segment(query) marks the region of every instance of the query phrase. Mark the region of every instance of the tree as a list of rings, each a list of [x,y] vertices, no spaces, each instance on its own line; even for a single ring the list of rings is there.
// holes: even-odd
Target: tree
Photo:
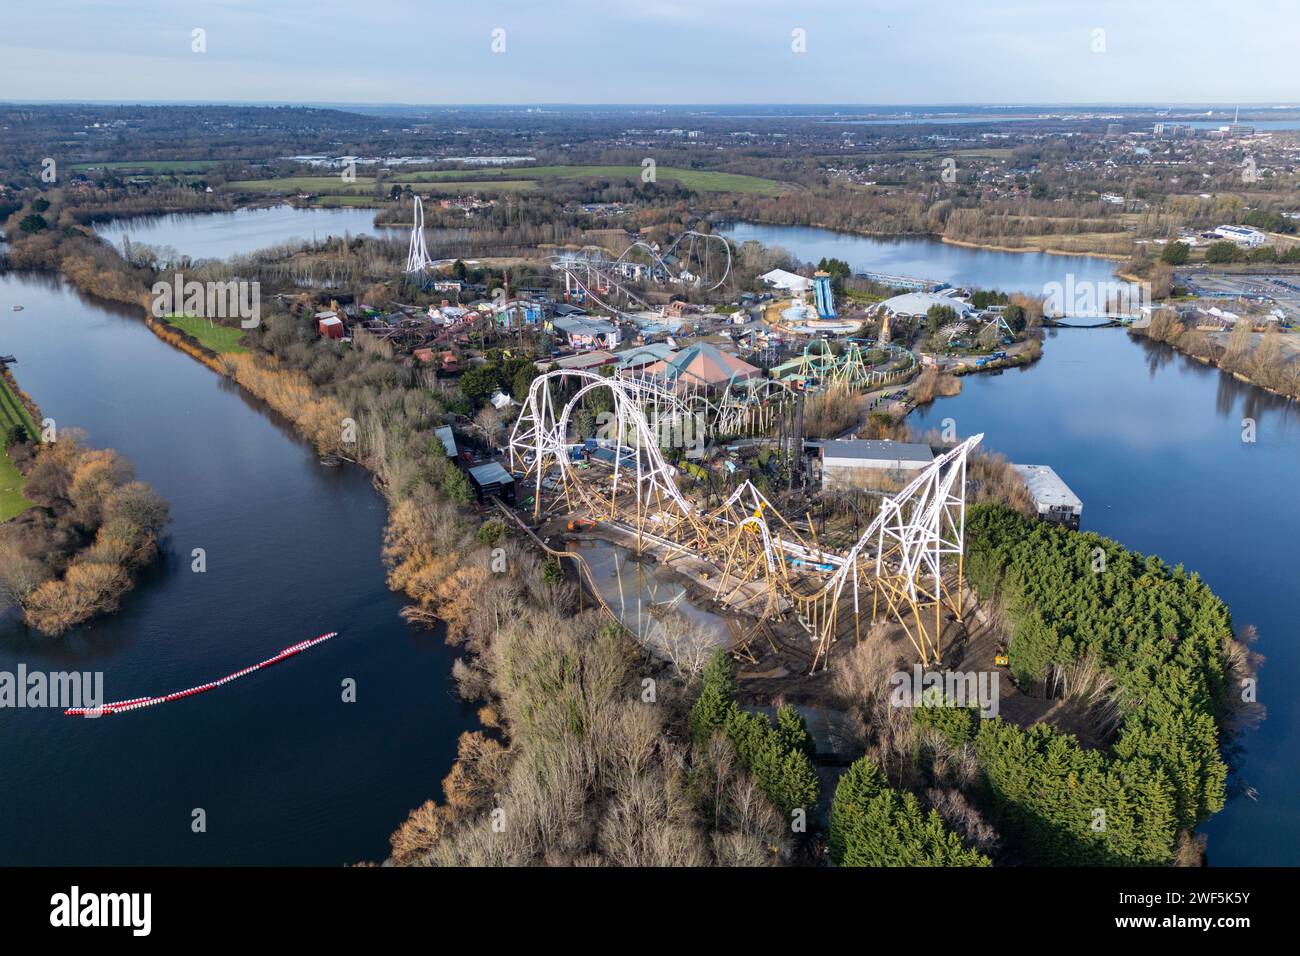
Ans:
[[[448,468],[442,484],[442,489],[448,498],[455,502],[462,504],[469,504],[474,498],[473,490],[467,477],[458,468]]]
[[[1005,306],[1003,313],[1003,317],[1009,327],[1013,332],[1018,333],[1024,331],[1027,321],[1026,310],[1020,304],[1014,303],[1010,303]]]
[[[717,649],[703,670],[701,691],[691,711],[689,721],[692,736],[699,743],[706,741],[714,731],[722,729],[728,717],[735,708],[736,686],[730,655],[723,649]]]
[[[1161,252],[1160,261],[1170,265],[1182,265],[1188,262],[1190,255],[1190,248],[1188,244],[1178,241],[1167,243]]]
[[[831,809],[828,848],[832,862],[838,866],[990,866],[990,860],[976,850],[966,848],[959,837],[947,829],[937,810],[924,812],[914,794],[892,790],[870,758],[864,757],[855,762],[838,781]]]
[[[774,727],[765,716],[734,708],[727,717],[723,730],[736,748],[737,754],[753,775],[760,789],[787,818],[798,808],[808,813],[816,803],[819,787],[815,769],[811,759],[812,743],[805,730],[802,739],[789,733],[793,728],[790,716],[784,717],[785,732]],[[777,712],[789,711],[802,727],[802,719],[790,708],[782,708]]]
[[[24,232],[30,234],[40,232],[47,228],[48,224],[44,217],[38,214],[30,214],[20,219],[19,228]]]
[[[483,365],[468,369],[461,374],[459,384],[462,394],[474,405],[480,404],[494,393],[500,387],[500,369],[494,365]]]
[[[1117,729],[1101,727],[1116,740],[1109,752],[1082,749],[1074,738],[1039,725],[1026,732],[997,720],[983,720],[974,742],[987,783],[987,809],[1000,831],[1038,862],[1161,865],[1173,858],[1176,832],[1193,828],[1224,805],[1227,768],[1219,749],[1218,714],[1227,691],[1223,648],[1233,635],[1228,610],[1200,579],[1153,557],[1134,553],[1103,537],[1033,522],[1005,508],[978,504],[968,512],[966,531],[968,580],[980,596],[998,595],[1010,609],[1010,668],[1020,684],[1040,683],[1053,670],[1093,657],[1124,704]],[[1094,568],[1098,549],[1105,558],[1105,599],[1099,602]],[[1108,808],[1104,830],[1094,829],[1094,808]]]
[[[934,304],[927,311],[927,328],[931,334],[938,332],[943,326],[957,322],[957,312],[951,307]]]
[[[1242,250],[1233,242],[1226,240],[1221,240],[1210,244],[1206,249],[1205,258],[1206,263],[1230,263],[1238,261],[1243,257]]]

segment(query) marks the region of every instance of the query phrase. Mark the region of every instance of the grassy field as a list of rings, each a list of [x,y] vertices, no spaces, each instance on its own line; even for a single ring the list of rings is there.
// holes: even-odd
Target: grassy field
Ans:
[[[22,494],[25,483],[25,479],[14,465],[7,454],[0,454],[0,522],[7,521],[33,507],[33,503],[27,500]]]
[[[7,454],[0,454],[0,521],[6,521],[26,511],[33,504],[22,495],[25,479],[14,465]],[[36,424],[13,392],[7,381],[0,379],[0,424],[6,432],[15,424],[20,423],[24,425],[33,439],[39,434]]]
[[[165,316],[163,321],[191,335],[208,348],[218,353],[244,353],[249,350],[240,344],[243,333],[243,329],[211,323],[207,318],[178,315]]]
[[[39,434],[39,429],[29,413],[15,394],[7,380],[0,379],[0,424],[6,432],[15,424],[21,424],[25,426],[30,437],[34,440]]]
[[[537,189],[539,184],[533,180],[492,180],[490,181],[443,181],[427,183],[413,182],[409,184],[413,190],[422,194],[437,193],[492,192],[510,192]]]
[[[371,177],[358,177],[353,183],[346,183],[336,176],[317,177],[289,177],[272,180],[256,180],[234,181],[225,184],[222,188],[227,190],[260,193],[315,193],[322,199],[339,200],[341,204],[360,205],[380,203],[374,196],[375,179]],[[401,181],[401,185],[409,185],[418,193],[508,192],[535,189],[537,185],[535,181],[490,179],[462,181]]]
[[[422,193],[507,192],[535,189],[537,180],[552,178],[589,178],[630,179],[640,182],[641,166],[574,165],[431,171],[398,174],[385,182],[408,185]],[[351,183],[344,183],[339,175],[331,176],[298,176],[267,180],[249,180],[228,182],[223,189],[258,193],[297,192],[336,196],[372,196],[376,181],[374,177],[359,176]],[[657,179],[679,183],[690,189],[703,192],[736,192],[778,195],[788,191],[788,186],[774,180],[738,174],[707,170],[691,170],[661,166],[656,169]]]
[[[381,208],[390,204],[388,201],[378,200],[368,195],[319,195],[313,201],[314,205],[325,207],[364,207]]]
[[[125,161],[94,163],[76,163],[72,167],[75,171],[98,170],[112,170],[151,173],[202,172],[219,165],[220,161],[214,160],[158,160],[156,161]]]
[[[641,166],[595,165],[512,167],[469,170],[448,170],[399,174],[394,180],[410,183],[454,180],[469,177],[479,180],[499,178],[522,179],[567,178],[588,178],[633,179],[639,182],[642,171]],[[705,192],[738,192],[776,195],[788,191],[786,185],[774,180],[751,176],[710,170],[693,170],[662,166],[656,168],[656,178],[678,182],[690,189]]]
[[[295,192],[349,194],[372,194],[376,180],[372,177],[358,176],[353,183],[345,183],[338,174],[333,176],[302,176],[263,180],[248,180],[227,182],[221,189],[228,190],[269,193],[274,192]]]

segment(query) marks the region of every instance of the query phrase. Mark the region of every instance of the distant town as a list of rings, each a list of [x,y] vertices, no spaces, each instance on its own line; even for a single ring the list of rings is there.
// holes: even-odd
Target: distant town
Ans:
[[[1292,791],[1294,704],[1276,691],[1300,665],[1285,636],[1300,608],[1288,584],[1300,519],[1291,499],[1300,432],[1300,105],[1234,98],[1163,105],[1016,102],[1012,105],[667,105],[590,105],[411,105],[376,103],[257,104],[231,95],[180,103],[196,75],[179,70],[175,102],[0,102],[0,667],[1,863],[8,867],[350,867],[321,892],[326,905],[366,879],[357,868],[444,869],[630,867],[894,868],[914,888],[929,868],[978,868],[991,874],[970,900],[991,917],[1060,906],[1010,886],[1038,866],[1091,882],[1078,904],[1103,923],[1156,909],[1182,927],[1250,925],[1246,868],[1300,865]],[[85,878],[50,901],[52,926],[146,925],[146,898],[118,908]],[[1143,901],[1128,867],[1226,871],[1214,899]],[[356,22],[358,48],[331,62],[341,97],[381,88],[388,71]],[[702,63],[699,100],[728,99],[743,68]],[[1021,45],[1027,97],[1042,30],[1029,23]],[[777,37],[796,56],[809,36],[796,24]],[[890,907],[912,892],[886,885],[871,898]],[[796,100],[813,80],[784,65]],[[654,83],[680,82],[666,54]],[[438,67],[456,84],[459,47]],[[993,82],[972,52],[972,84]]]

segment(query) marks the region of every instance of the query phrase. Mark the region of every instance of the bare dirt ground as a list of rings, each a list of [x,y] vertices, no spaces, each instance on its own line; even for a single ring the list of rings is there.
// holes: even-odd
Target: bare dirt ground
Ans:
[[[908,671],[919,658],[901,622],[889,622],[872,629],[870,597],[864,594],[856,619],[851,599],[845,599],[837,623],[837,634],[824,661],[813,671],[817,648],[810,634],[788,613],[773,621],[718,603],[712,584],[721,573],[701,558],[677,556],[665,563],[652,547],[641,559],[655,566],[656,577],[682,584],[692,605],[724,619],[733,634],[730,649],[736,657],[738,682],[743,704],[758,709],[788,702],[806,711],[806,719],[828,731],[817,739],[824,758],[836,763],[858,756],[843,749],[848,735],[831,733],[855,702],[840,700],[832,684],[836,665],[861,639],[888,641],[900,670]],[[1044,698],[1016,687],[1007,669],[997,667],[994,659],[1006,649],[1006,635],[968,589],[961,621],[945,608],[943,613],[942,664],[927,669],[997,674],[998,716],[1023,728],[1045,721],[1061,732],[1074,734],[1085,748],[1100,746],[1087,711],[1073,700]],[[588,533],[634,550],[635,541],[626,530],[605,523]],[[574,537],[558,517],[537,530],[554,547],[563,547],[564,539]],[[752,593],[741,594],[741,603],[756,610],[761,603],[756,584]]]

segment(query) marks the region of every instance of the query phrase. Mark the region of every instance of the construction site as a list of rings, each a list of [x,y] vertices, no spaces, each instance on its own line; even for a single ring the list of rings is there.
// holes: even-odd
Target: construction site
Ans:
[[[444,305],[433,333],[414,333],[416,358],[428,363],[470,325],[524,337],[548,334],[566,341],[572,352],[540,360],[527,392],[492,400],[512,420],[500,459],[467,469],[481,502],[495,507],[581,583],[584,594],[664,660],[702,659],[719,646],[732,651],[750,680],[780,683],[826,673],[843,649],[868,638],[897,642],[899,656],[934,667],[963,636],[968,599],[962,574],[968,457],[983,436],[903,453],[883,441],[882,461],[866,462],[848,494],[831,491],[829,457],[856,443],[808,441],[804,401],[825,394],[875,397],[866,410],[892,399],[906,403],[904,390],[922,369],[906,320],[882,309],[870,328],[860,307],[843,314],[826,271],[807,277],[779,270],[760,277],[772,290],[751,307],[711,314],[709,304],[735,295],[732,246],[716,234],[688,229],[659,243],[635,239],[619,253],[592,248],[558,253],[545,259],[544,294],[504,289],[466,310]],[[418,196],[404,273],[408,287],[447,287],[426,245]],[[448,351],[438,372],[456,372]],[[892,341],[891,320],[902,326],[900,341]],[[395,339],[372,322],[365,331]]]
[[[733,396],[718,402],[699,390],[677,388],[657,377],[608,378],[592,373],[555,372],[535,378],[509,440],[509,461],[526,497],[518,515],[502,506],[550,555],[571,561],[590,595],[661,655],[670,658],[724,645],[758,675],[817,674],[832,666],[836,650],[873,634],[906,643],[915,662],[929,666],[943,661],[946,645],[960,629],[964,610],[963,561],[967,457],[983,438],[977,435],[943,450],[898,491],[874,498],[870,521],[814,518],[806,496],[795,488],[762,490],[747,478],[731,485],[695,478],[703,469],[671,465],[663,448],[699,429],[770,449],[773,454],[802,455],[796,435],[799,404],[790,390],[746,406],[751,414],[738,418]],[[596,539],[623,551],[627,561],[650,567],[655,584],[673,583],[671,600],[639,593],[616,609],[584,553],[584,543]],[[574,441],[572,420],[584,397],[602,391],[612,403],[599,440]],[[725,623],[725,628],[693,628],[668,640],[657,611],[683,602]],[[562,378],[580,380],[568,399],[556,400]]]

